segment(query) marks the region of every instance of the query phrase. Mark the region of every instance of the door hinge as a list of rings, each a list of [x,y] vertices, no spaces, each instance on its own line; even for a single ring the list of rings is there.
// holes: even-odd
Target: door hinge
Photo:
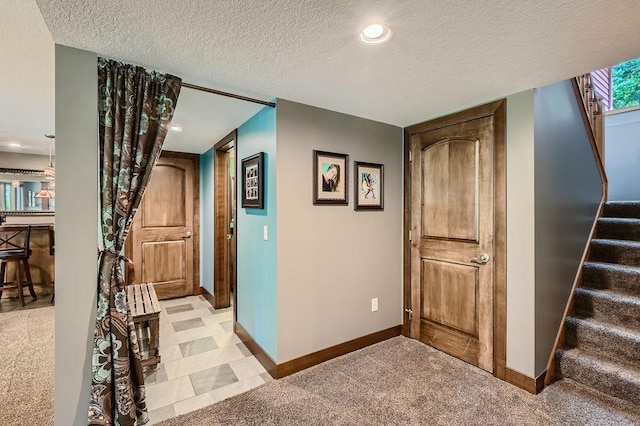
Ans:
[[[408,315],[408,319],[411,320],[412,318],[413,313],[411,308],[406,308],[405,311]]]
[[[411,243],[412,239],[412,232],[413,231],[409,230],[408,235],[408,239]]]

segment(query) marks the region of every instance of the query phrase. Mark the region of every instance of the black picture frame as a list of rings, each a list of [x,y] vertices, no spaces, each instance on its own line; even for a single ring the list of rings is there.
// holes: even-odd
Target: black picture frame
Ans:
[[[245,208],[264,209],[264,152],[261,152],[241,160],[242,194],[241,208]]]
[[[348,170],[349,166],[348,161],[348,155],[323,151],[313,150],[313,205],[348,205],[349,201],[348,194]],[[325,178],[325,174],[330,173],[329,169],[332,169],[335,174],[332,179]]]
[[[384,210],[384,164],[361,162],[354,161],[354,210]]]

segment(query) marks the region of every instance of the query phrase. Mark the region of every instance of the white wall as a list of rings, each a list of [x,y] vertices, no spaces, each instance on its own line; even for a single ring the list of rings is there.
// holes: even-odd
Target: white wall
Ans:
[[[567,80],[536,89],[534,98],[535,112],[535,317],[535,376],[542,374],[546,369],[572,288],[602,196],[602,181],[571,81]]]
[[[397,127],[292,102],[278,98],[277,118],[278,186],[277,191],[278,257],[278,363],[284,362],[340,343],[401,324],[402,320],[402,196],[403,192],[402,129]],[[349,154],[349,206],[312,205],[312,153],[313,149]],[[384,211],[354,211],[354,160],[384,164],[385,192]],[[379,311],[371,313],[371,300],[379,297]]]
[[[41,155],[7,152],[0,152],[0,168],[16,168],[42,170],[49,165],[49,159],[48,155]],[[55,157],[51,159],[55,164]]]
[[[507,354],[506,364],[508,367],[531,377],[535,376],[535,229],[534,158],[534,89],[508,96],[507,101],[507,234]]]
[[[77,426],[86,425],[91,381],[91,350],[95,324],[97,279],[98,186],[97,95],[97,56],[93,53],[56,45],[55,49],[56,127],[57,160],[56,167],[56,263],[55,368],[55,426]]]
[[[610,201],[640,200],[640,153],[640,109],[626,112],[606,115],[604,120],[605,128],[605,167],[608,180],[608,197]]]

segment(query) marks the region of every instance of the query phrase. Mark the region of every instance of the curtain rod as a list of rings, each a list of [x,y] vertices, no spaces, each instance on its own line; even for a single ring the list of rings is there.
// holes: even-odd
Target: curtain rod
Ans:
[[[241,100],[245,101],[259,104],[275,108],[277,103],[272,102],[264,101],[252,98],[242,96],[230,93],[208,88],[188,83],[183,82],[182,87],[188,88],[205,92],[223,96]]]

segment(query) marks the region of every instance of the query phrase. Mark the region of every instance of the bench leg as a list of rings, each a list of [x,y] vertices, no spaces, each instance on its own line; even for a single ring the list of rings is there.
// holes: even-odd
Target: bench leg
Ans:
[[[158,347],[159,345],[159,316],[149,320],[149,331],[150,337],[149,342],[149,352],[150,358],[157,358],[157,362],[160,363],[160,356]]]

